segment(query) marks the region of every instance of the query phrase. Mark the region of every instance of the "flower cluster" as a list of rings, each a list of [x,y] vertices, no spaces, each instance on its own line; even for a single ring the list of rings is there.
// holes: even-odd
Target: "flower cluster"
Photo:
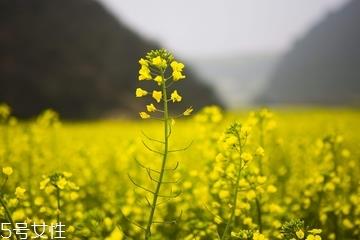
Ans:
[[[322,239],[320,235],[323,231],[320,229],[311,229],[305,228],[303,220],[296,219],[285,223],[281,228],[282,235],[282,239],[287,240],[302,240],[300,239],[309,240],[320,240]]]
[[[183,97],[181,95],[176,89],[172,91],[169,97],[167,92],[168,88],[170,88],[172,84],[181,80],[185,79],[185,75],[183,75],[184,64],[175,60],[173,56],[168,52],[163,49],[161,50],[155,50],[148,53],[145,58],[142,58],[138,61],[141,67],[139,71],[139,81],[154,81],[158,85],[158,89],[155,89],[150,92],[141,88],[137,88],[135,92],[136,97],[144,97],[150,95],[156,101],[153,103],[149,103],[146,107],[147,111],[143,111],[139,113],[139,114],[142,119],[146,119],[151,117],[150,113],[162,112],[166,109],[161,109],[158,105],[161,101],[165,102],[169,102],[176,103],[181,102]],[[190,107],[184,111],[182,115],[187,116],[191,114],[194,108]],[[168,73],[170,70],[171,74]]]
[[[47,193],[51,193],[57,189],[64,190],[72,191],[76,191],[80,188],[73,182],[69,179],[72,177],[72,173],[66,172],[58,172],[60,173],[55,173],[49,176],[43,176],[44,179],[40,182],[40,190],[43,190]]]

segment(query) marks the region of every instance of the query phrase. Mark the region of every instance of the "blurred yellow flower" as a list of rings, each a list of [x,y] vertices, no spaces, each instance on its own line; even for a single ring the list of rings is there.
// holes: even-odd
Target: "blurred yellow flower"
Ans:
[[[140,112],[139,114],[142,119],[146,119],[150,118],[150,115],[145,112]]]
[[[174,82],[175,81],[177,81],[185,78],[185,77],[182,73],[183,67],[184,69],[184,64],[182,63],[176,62],[178,61],[174,61],[169,65],[171,65],[173,72],[172,74]]]
[[[253,240],[266,240],[266,237],[264,235],[257,232],[253,234]]]
[[[309,230],[308,232],[315,235],[317,234],[321,234],[322,233],[322,229],[311,229],[313,230]]]
[[[65,178],[61,177],[56,183],[57,187],[62,190],[64,189],[67,183],[67,180]]]
[[[321,240],[321,237],[319,235],[315,235],[311,234],[307,236],[306,240]]]
[[[136,91],[136,97],[142,97],[147,95],[149,93],[147,91],[140,88],[137,88]]]
[[[172,61],[174,62],[171,62],[170,66],[171,66],[173,71],[176,71],[181,72],[183,70],[184,66],[184,64],[176,61]]]
[[[150,105],[146,105],[147,111],[150,112],[155,112],[157,110],[155,106],[152,104],[148,104]]]
[[[260,184],[264,184],[266,182],[267,178],[266,176],[258,176],[257,178],[257,182]]]
[[[301,229],[297,231],[296,230],[296,235],[299,239],[303,239],[305,235],[303,231]]]
[[[183,114],[184,116],[188,116],[191,115],[192,111],[193,113],[193,109],[194,108],[190,107],[186,109]]]
[[[277,188],[273,185],[269,185],[267,188],[267,192],[272,193],[273,193],[277,192]]]
[[[256,192],[253,190],[251,190],[247,192],[246,197],[248,200],[252,200],[256,198]]]
[[[71,225],[67,228],[67,232],[71,233],[75,232],[75,227],[72,225]]]
[[[175,81],[177,81],[185,78],[185,74],[184,76],[181,72],[177,71],[174,71],[172,74],[174,82]]]
[[[16,210],[12,213],[13,222],[14,221],[21,221],[25,219],[26,215],[24,210],[22,209],[18,209]]]
[[[139,71],[139,78],[138,78],[140,81],[145,80],[150,80],[151,78],[151,76],[149,68],[147,66],[143,65]]]
[[[174,90],[172,94],[171,92],[171,100],[174,102],[179,102],[183,99],[182,98],[178,93],[177,90]]]
[[[139,64],[142,66],[148,66],[148,61],[142,58],[139,60]]]
[[[8,176],[12,175],[13,171],[14,170],[10,167],[4,167],[3,169],[3,173]]]
[[[152,97],[159,103],[161,101],[162,97],[162,92],[160,91],[156,91],[154,90],[152,94]]]
[[[11,111],[10,107],[6,104],[1,103],[0,106],[0,117],[5,119],[9,117],[11,112]]]
[[[45,188],[50,181],[50,179],[48,178],[45,179],[40,182],[40,190],[46,189]]]
[[[222,199],[231,197],[230,196],[230,195],[229,191],[225,190],[221,190],[219,193],[219,197]]]
[[[15,191],[15,196],[19,199],[23,199],[25,196],[26,189],[25,191],[25,189],[21,187],[17,187]]]
[[[256,150],[256,155],[261,156],[261,157],[264,156],[265,151],[264,150],[260,145]]]
[[[162,76],[156,76],[154,79],[155,83],[156,81],[158,85],[161,85],[163,81],[163,80]]]
[[[244,160],[242,161],[248,162],[252,160],[253,158],[251,154],[247,152],[243,153],[242,152],[241,158]]]
[[[217,215],[218,216],[215,216],[214,220],[217,224],[221,224],[223,221],[221,217]]]
[[[159,56],[156,57],[152,59],[152,64],[157,67],[160,68],[166,68],[167,64],[165,59],[164,59]]]

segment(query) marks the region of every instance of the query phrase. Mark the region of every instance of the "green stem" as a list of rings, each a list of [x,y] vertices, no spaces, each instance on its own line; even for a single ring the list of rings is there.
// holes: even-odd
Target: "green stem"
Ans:
[[[232,210],[229,218],[226,225],[225,229],[221,238],[221,240],[225,240],[229,238],[228,233],[230,230],[233,221],[234,215],[235,217],[235,212],[237,204],[237,200],[239,189],[239,183],[241,175],[242,165],[243,163],[241,157],[239,167],[236,178],[235,185],[234,193],[233,193]],[[237,138],[239,143],[239,147],[240,157],[242,154],[242,148],[241,139],[239,134],[237,134]]]
[[[332,143],[331,146],[331,150],[334,157],[334,165],[333,170],[335,173],[336,175],[338,172],[338,160],[336,148],[334,143]]]
[[[56,187],[57,193],[56,191],[57,197],[57,223],[60,223],[60,215],[61,211],[60,198],[60,188],[58,187]]]
[[[30,153],[27,156],[27,161],[28,167],[27,165],[28,172],[27,179],[28,187],[28,191],[29,201],[32,209],[34,209],[33,192],[32,186],[33,166],[34,165],[32,161],[32,157]]]
[[[261,146],[264,150],[265,149],[264,144],[264,129],[263,118],[262,120],[261,118],[259,127],[260,135],[260,140],[259,138],[260,144],[260,148]],[[260,175],[263,175],[263,165],[262,160],[264,159],[260,158],[259,159],[259,165]]]
[[[259,228],[259,232],[262,233],[263,228],[262,223],[262,213],[260,199],[258,198],[256,198],[256,203],[258,223]]]
[[[18,236],[17,236],[15,231],[16,227],[14,222],[8,209],[5,203],[1,197],[0,199],[0,203],[1,205],[4,209],[8,219],[10,222],[12,229],[14,233],[15,238],[18,240],[19,240]]]
[[[165,81],[163,81],[162,86],[163,103],[164,111],[163,115],[164,117],[164,149],[162,163],[160,172],[155,191],[153,197],[150,214],[145,232],[145,240],[146,240],[150,239],[151,235],[151,227],[153,223],[154,216],[159,195],[164,175],[167,160],[168,152],[169,129],[168,120],[169,120],[167,96],[166,85]],[[164,76],[164,72],[163,70],[161,74],[163,79],[165,79]]]
[[[262,213],[261,198],[260,196],[256,198],[256,202],[257,218],[259,228],[259,232],[262,233],[262,227],[263,229],[262,222]],[[260,137],[259,142],[260,140],[260,145],[263,149],[265,148],[264,131],[264,121],[262,118],[260,121],[259,131],[260,129]],[[259,159],[259,166],[260,174],[262,177],[263,173],[263,160],[260,156]]]

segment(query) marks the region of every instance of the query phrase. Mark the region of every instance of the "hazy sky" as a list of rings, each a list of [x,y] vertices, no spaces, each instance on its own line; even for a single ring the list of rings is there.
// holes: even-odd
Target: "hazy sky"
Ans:
[[[225,55],[230,53],[273,52],[283,51],[289,48],[294,41],[304,33],[315,23],[325,16],[328,12],[337,9],[349,0],[179,0],[175,1],[169,0],[100,0],[118,17],[130,25],[138,32],[151,39],[158,41],[164,46],[184,57],[194,57],[206,55]]]

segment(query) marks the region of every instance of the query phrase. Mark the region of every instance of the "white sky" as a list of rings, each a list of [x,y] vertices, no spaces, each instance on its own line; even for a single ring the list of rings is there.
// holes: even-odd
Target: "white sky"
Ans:
[[[270,52],[284,51],[290,47],[293,42],[330,11],[337,9],[350,0],[179,0],[175,1],[169,0],[100,0],[120,19],[132,27],[139,33],[151,39],[158,41],[165,47],[184,57],[197,57],[209,55],[225,55],[233,53]]]

